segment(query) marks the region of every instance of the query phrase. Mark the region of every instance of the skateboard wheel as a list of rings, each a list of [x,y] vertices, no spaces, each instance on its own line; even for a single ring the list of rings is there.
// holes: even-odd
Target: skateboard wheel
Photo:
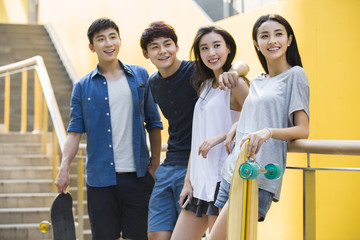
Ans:
[[[256,179],[259,173],[259,168],[255,163],[249,162],[244,162],[246,163],[242,163],[239,168],[239,174],[241,178],[249,180],[254,179]]]
[[[43,221],[41,222],[39,227],[40,227],[41,232],[45,233],[49,231],[51,227],[51,223],[47,221]]]
[[[282,169],[280,165],[271,163],[266,165],[265,168],[267,171],[264,175],[267,179],[271,180],[278,179],[282,176]]]

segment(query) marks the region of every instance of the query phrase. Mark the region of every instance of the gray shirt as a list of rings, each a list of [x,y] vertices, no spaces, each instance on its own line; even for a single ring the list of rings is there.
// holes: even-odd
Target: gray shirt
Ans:
[[[294,126],[294,112],[302,110],[309,116],[309,86],[307,77],[303,68],[296,66],[274,77],[269,77],[263,74],[258,76],[251,81],[249,94],[244,104],[236,132],[236,143],[233,152],[229,155],[224,164],[222,171],[222,177],[230,184],[238,155],[240,151],[240,144],[243,137],[250,133],[266,128],[286,128]],[[259,152],[256,156],[256,160],[263,167],[269,163],[277,163],[285,170],[286,165],[287,145],[286,141],[273,139],[269,139],[269,141],[263,144]],[[279,201],[282,178],[277,180],[267,180],[262,173],[258,177],[259,188],[266,190],[275,194],[275,199]]]

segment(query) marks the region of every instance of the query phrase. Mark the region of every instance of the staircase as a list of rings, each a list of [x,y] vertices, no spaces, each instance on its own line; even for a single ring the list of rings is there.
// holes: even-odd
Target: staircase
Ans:
[[[53,192],[52,185],[52,156],[43,154],[41,134],[31,134],[33,124],[34,76],[34,70],[29,69],[28,74],[27,123],[27,133],[17,133],[20,129],[21,72],[11,75],[10,112],[10,133],[1,133],[4,126],[1,124],[4,110],[4,104],[0,104],[0,240],[13,239],[52,239],[51,233],[41,233],[39,229],[39,223],[44,220],[49,220],[49,213],[52,202],[57,193]],[[0,24],[0,66],[12,63],[38,55],[43,57],[50,79],[63,121],[66,126],[69,122],[70,100],[72,89],[72,83],[44,27],[39,25]],[[77,222],[77,167],[75,159],[70,169],[71,184],[70,191],[73,197],[75,222]],[[86,192],[84,202],[80,203],[84,208],[84,235],[77,238],[81,239],[91,239],[91,232],[87,213]],[[4,91],[4,76],[0,76],[0,92]],[[0,103],[4,103],[4,94],[0,94]],[[49,117],[49,130],[52,131],[52,123]],[[50,132],[49,140],[52,139]]]
[[[39,223],[43,220],[49,220],[49,211],[52,201],[57,193],[52,193],[52,178],[51,157],[42,153],[41,135],[28,133],[24,134],[16,133],[11,133],[5,134],[1,133],[0,136],[0,239],[4,240],[25,239],[33,240],[44,239],[51,239],[51,233],[44,234],[39,231]]]
[[[39,229],[39,223],[44,220],[50,221],[49,214],[51,204],[57,193],[53,192],[52,187],[52,156],[44,154],[42,152],[41,134],[23,133],[0,133],[0,240],[27,240],[52,239],[52,232],[42,233]],[[77,180],[77,169],[76,160],[74,160],[70,170],[71,178],[71,185],[76,186]],[[91,234],[88,217],[84,216],[84,239],[91,239]],[[77,203],[77,187],[69,187],[73,197],[75,221],[77,221],[76,215]],[[87,214],[86,200],[83,204],[85,214]]]
[[[48,34],[43,25],[9,24],[0,24],[0,66],[6,65],[26,59],[38,55],[42,56],[44,60],[61,114],[66,128],[69,121],[70,103],[72,88],[72,83]],[[11,87],[10,102],[11,106],[10,119],[10,131],[20,131],[20,104],[13,105],[12,103],[21,101],[21,72],[11,76]],[[29,69],[28,74],[28,117],[27,121],[28,131],[32,131],[33,121],[33,102],[34,98],[33,91],[33,87],[34,71]],[[0,78],[0,91],[2,92],[4,88],[4,83],[3,78]],[[4,103],[4,94],[0,94],[0,102]],[[4,104],[0,104],[0,113],[3,113]],[[49,129],[52,129],[51,121],[49,119]]]

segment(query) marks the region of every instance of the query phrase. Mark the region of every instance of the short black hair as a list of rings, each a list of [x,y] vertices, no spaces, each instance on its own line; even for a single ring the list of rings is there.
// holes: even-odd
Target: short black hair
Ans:
[[[150,24],[143,32],[140,41],[141,48],[146,51],[147,49],[148,44],[152,42],[155,38],[164,37],[172,39],[174,42],[176,46],[177,44],[178,39],[174,28],[168,24],[162,21],[158,21]]]
[[[117,25],[113,20],[106,18],[99,18],[92,23],[88,29],[87,34],[90,44],[93,44],[93,39],[94,35],[102,30],[106,29],[111,28],[115,29],[119,36],[120,37],[119,29]]]

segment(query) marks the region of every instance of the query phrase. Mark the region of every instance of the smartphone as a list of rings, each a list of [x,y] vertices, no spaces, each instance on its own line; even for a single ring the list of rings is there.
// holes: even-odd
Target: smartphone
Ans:
[[[183,209],[187,207],[186,206],[190,203],[190,198],[191,197],[187,196],[182,206]]]

